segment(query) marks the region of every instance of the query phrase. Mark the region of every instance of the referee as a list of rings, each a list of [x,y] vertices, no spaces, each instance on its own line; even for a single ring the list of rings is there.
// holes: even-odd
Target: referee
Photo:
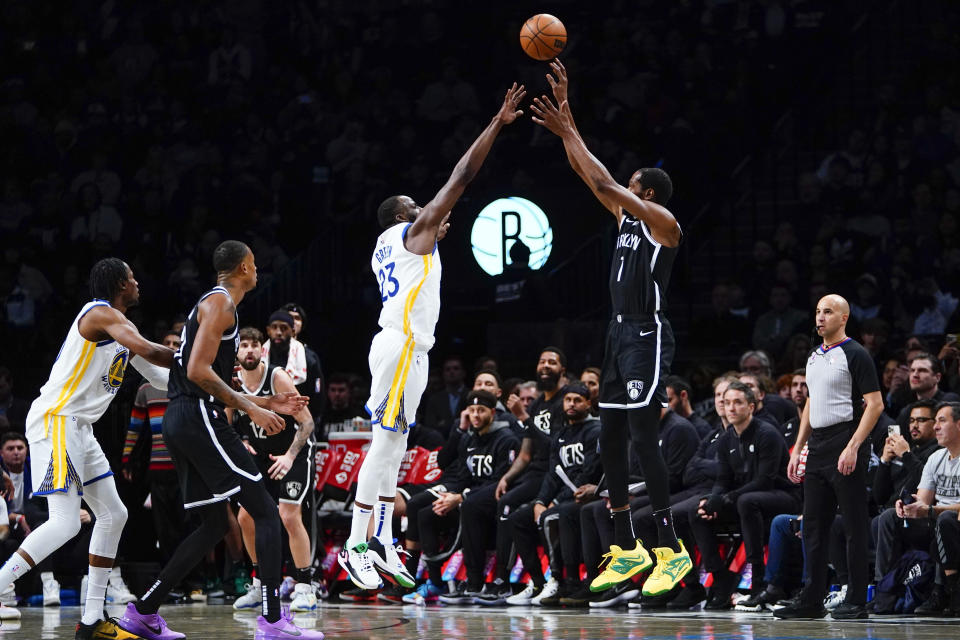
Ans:
[[[867,618],[866,602],[868,575],[868,526],[866,474],[870,453],[868,438],[884,407],[874,363],[862,345],[845,335],[850,306],[845,299],[834,293],[819,300],[816,310],[816,329],[823,342],[809,356],[806,366],[806,379],[810,397],[803,410],[797,439],[788,466],[788,477],[799,484],[798,465],[801,451],[806,443],[809,449],[804,478],[803,533],[807,580],[795,604],[773,611],[777,618],[824,618],[827,613],[822,604],[827,588],[827,566],[829,533],[838,505],[846,532],[849,579],[846,601],[831,612],[834,619]]]

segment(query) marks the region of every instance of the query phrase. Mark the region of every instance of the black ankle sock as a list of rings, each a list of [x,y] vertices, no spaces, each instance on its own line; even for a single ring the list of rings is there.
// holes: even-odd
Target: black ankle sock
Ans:
[[[297,583],[301,583],[310,584],[312,580],[313,576],[313,568],[309,566],[304,568],[296,568],[293,575],[294,579]]]
[[[629,508],[610,512],[614,522],[614,543],[618,546],[625,550],[633,550],[636,546],[636,540],[633,528],[630,509]]]
[[[658,535],[658,547],[670,547],[674,552],[680,552],[680,546],[674,529],[672,511],[669,507],[652,513],[654,517],[657,525]]]
[[[281,616],[281,607],[279,593],[279,584],[261,584],[261,594],[263,605],[262,610],[262,614],[267,621],[271,623],[277,622]]]

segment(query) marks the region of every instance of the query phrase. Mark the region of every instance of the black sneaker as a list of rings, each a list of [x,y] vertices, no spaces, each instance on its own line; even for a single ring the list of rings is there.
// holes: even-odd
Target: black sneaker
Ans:
[[[945,590],[949,593],[947,606],[945,610],[945,615],[956,617],[960,617],[960,582],[957,581],[957,575],[955,574],[947,578],[948,581],[954,580],[952,582],[948,582],[948,585]]]
[[[89,625],[84,624],[82,621],[77,623],[75,634],[75,640],[93,640],[93,635],[99,625],[99,621]]]
[[[509,584],[498,577],[493,583],[485,583],[475,601],[476,604],[491,606],[500,605],[505,603],[507,597],[512,596],[512,590]]]
[[[787,594],[780,588],[772,584],[743,600],[740,600],[734,608],[738,611],[758,612],[767,610],[767,607],[785,598]]]
[[[475,600],[480,594],[480,588],[475,586],[471,586],[464,582],[460,582],[453,591],[449,591],[439,596],[439,600],[445,604],[460,605],[473,604]]]
[[[856,604],[845,602],[835,607],[831,612],[831,617],[836,620],[847,619],[867,619],[869,616],[865,605]]]
[[[636,598],[640,595],[640,587],[633,581],[628,579],[623,581],[604,591],[596,595],[599,596],[589,602],[589,608],[608,608],[627,603]]]
[[[714,574],[714,582],[711,588],[710,597],[704,607],[704,610],[726,610],[732,608],[731,598],[735,590],[739,580],[739,575],[728,570],[725,570]]]
[[[627,603],[630,609],[640,609],[647,612],[654,611],[665,611],[669,603],[673,600],[677,598],[682,591],[681,587],[678,585],[666,593],[654,596],[642,595],[638,598]]]
[[[397,585],[392,585],[380,591],[377,595],[377,599],[386,603],[399,604],[403,604],[403,596],[412,591],[411,589]]]
[[[597,594],[591,591],[588,585],[585,585],[568,595],[562,596],[559,600],[560,606],[577,607],[587,607],[592,600],[596,599]]]
[[[677,597],[667,603],[667,609],[672,610],[687,610],[698,605],[707,599],[706,589],[701,585],[699,581],[691,580],[681,590]]]
[[[358,602],[371,602],[377,599],[376,591],[373,591],[357,588],[350,589],[339,592],[339,597],[341,600]]]
[[[797,603],[776,609],[773,612],[774,617],[785,619],[823,619],[828,613],[821,603],[812,605],[804,603],[798,599]]]

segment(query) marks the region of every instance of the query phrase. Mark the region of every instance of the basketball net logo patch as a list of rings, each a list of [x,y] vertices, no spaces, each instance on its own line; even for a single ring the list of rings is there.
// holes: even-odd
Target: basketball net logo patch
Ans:
[[[632,380],[627,383],[627,394],[631,400],[637,400],[643,392],[644,382],[641,380]]]
[[[301,490],[302,486],[300,482],[294,481],[290,481],[286,483],[286,490],[290,498],[294,498],[298,496]]]

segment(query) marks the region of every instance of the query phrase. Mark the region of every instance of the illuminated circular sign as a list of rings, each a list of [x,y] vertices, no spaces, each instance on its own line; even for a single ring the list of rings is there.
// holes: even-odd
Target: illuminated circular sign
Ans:
[[[534,270],[541,268],[549,258],[552,249],[553,233],[546,215],[542,209],[530,200],[518,197],[499,198],[485,206],[479,213],[474,222],[471,233],[471,245],[474,256],[479,266],[488,274],[492,276],[500,275],[506,266],[511,264],[509,255],[511,247],[519,240],[530,249],[529,267]]]

